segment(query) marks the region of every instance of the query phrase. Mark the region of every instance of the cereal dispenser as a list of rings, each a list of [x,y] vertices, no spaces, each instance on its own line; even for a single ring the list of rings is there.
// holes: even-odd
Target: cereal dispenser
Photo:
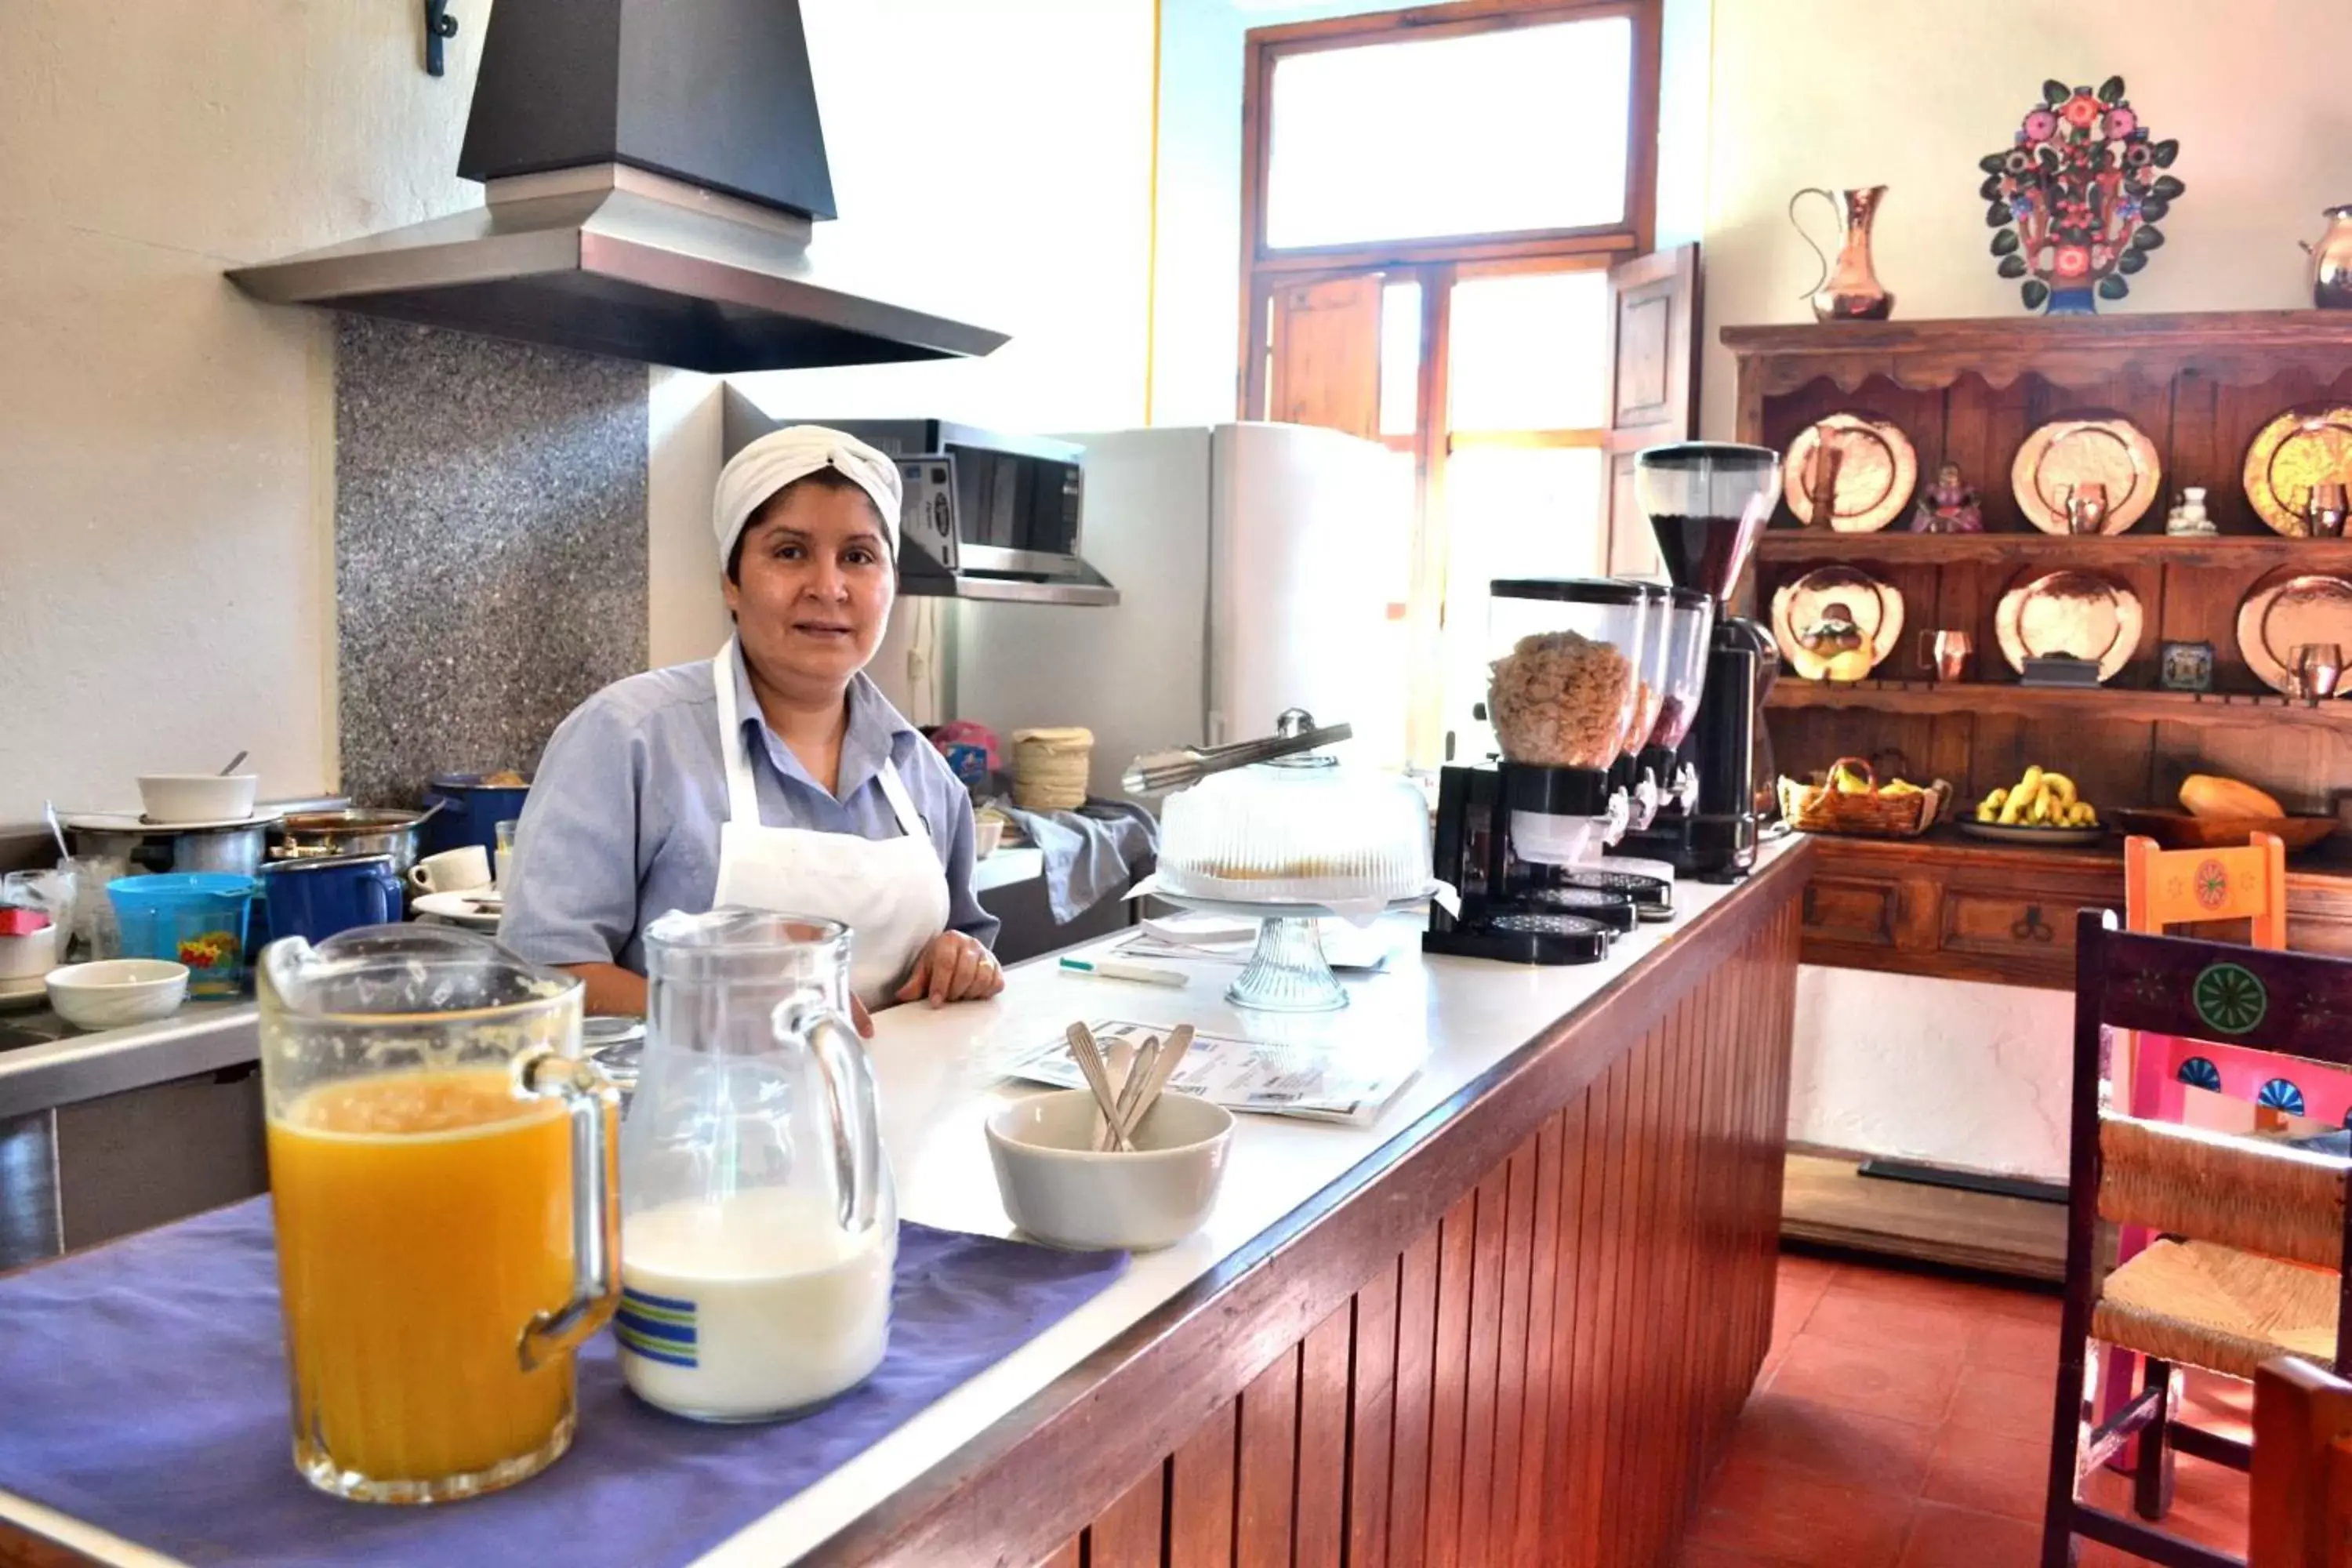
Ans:
[[[1645,740],[1643,668],[1654,592],[1644,584],[1599,579],[1510,579],[1490,584],[1490,676],[1485,707],[1500,753],[1486,766],[1447,765],[1441,773],[1434,858],[1436,873],[1462,894],[1459,916],[1433,909],[1425,951],[1541,963],[1588,962],[1604,955],[1612,934],[1631,928],[1637,918],[1632,897],[1590,875],[1600,848],[1623,834],[1632,807],[1617,774]]]

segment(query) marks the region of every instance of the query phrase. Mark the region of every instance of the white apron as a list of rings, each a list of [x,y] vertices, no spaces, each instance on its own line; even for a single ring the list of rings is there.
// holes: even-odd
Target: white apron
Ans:
[[[902,837],[874,841],[852,833],[769,827],[761,823],[747,739],[740,725],[733,667],[735,644],[732,638],[712,665],[722,754],[727,769],[730,816],[721,829],[714,907],[734,906],[823,917],[841,921],[853,930],[851,987],[870,1010],[888,1004],[927,944],[946,927],[950,902],[945,873],[923,820],[891,759],[885,757],[877,781],[897,818]]]

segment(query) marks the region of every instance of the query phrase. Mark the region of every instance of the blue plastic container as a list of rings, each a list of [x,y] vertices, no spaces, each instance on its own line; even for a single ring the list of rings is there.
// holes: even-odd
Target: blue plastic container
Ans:
[[[247,984],[249,917],[257,883],[256,878],[227,873],[173,873],[120,878],[108,883],[108,893],[121,926],[123,955],[178,962],[190,969],[190,996],[215,999],[241,995]]]

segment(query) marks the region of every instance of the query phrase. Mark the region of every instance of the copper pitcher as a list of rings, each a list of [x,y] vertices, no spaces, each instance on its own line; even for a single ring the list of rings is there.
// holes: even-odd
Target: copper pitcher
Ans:
[[[1801,297],[1809,301],[1817,321],[1884,320],[1890,314],[1895,297],[1881,286],[1873,269],[1870,247],[1871,225],[1887,189],[1886,185],[1833,190],[1810,186],[1796,193],[1789,203],[1790,220],[1822,261],[1822,272],[1815,286]],[[1823,195],[1844,223],[1843,239],[1833,263],[1797,218],[1797,204],[1807,195]]]
[[[2323,214],[2330,223],[2317,245],[2298,241],[2308,255],[2315,305],[2321,309],[2352,309],[2352,204],[2326,208]]]

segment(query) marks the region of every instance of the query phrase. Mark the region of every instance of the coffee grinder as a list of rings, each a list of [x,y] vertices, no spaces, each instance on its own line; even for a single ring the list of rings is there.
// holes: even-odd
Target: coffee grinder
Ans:
[[[1424,952],[1533,963],[1578,963],[1603,957],[1614,934],[1631,929],[1639,916],[1630,878],[1610,877],[1596,860],[1601,847],[1623,834],[1631,809],[1628,793],[1616,779],[1641,703],[1643,641],[1653,600],[1643,585],[1601,579],[1511,579],[1490,584],[1489,635],[1494,656],[1485,707],[1500,754],[1485,766],[1448,765],[1441,773],[1433,867],[1461,895],[1458,916],[1433,907]]]
[[[1768,627],[1730,614],[1734,595],[1780,489],[1780,458],[1769,449],[1738,444],[1696,442],[1652,447],[1636,455],[1635,497],[1654,528],[1666,574],[1677,589],[1705,595],[1704,674],[1683,734],[1664,723],[1653,733],[1652,766],[1669,770],[1681,784],[1645,829],[1625,837],[1624,852],[1659,860],[1706,881],[1736,881],[1753,869],[1760,831],[1771,818],[1771,769],[1762,709],[1778,665],[1778,651]],[[1684,595],[1675,604],[1680,637],[1700,637],[1697,607]]]

